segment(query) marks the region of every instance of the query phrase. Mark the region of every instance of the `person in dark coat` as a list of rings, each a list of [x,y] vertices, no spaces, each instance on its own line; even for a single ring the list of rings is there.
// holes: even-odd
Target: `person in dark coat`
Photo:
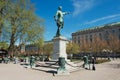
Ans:
[[[91,58],[92,66],[92,70],[96,70],[95,65],[95,58],[93,57]]]

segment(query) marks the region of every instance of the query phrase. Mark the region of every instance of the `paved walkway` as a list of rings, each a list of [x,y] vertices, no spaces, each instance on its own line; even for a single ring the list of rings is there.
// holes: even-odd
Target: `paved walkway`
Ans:
[[[33,70],[29,68],[25,68],[22,66],[18,64],[11,64],[13,63],[7,64],[0,64],[0,80],[120,80],[120,59],[119,59],[117,60],[116,60],[106,63],[96,65],[96,69],[97,69],[96,71],[88,70],[81,69],[81,70],[71,73],[69,74],[71,75],[61,76],[53,76],[53,74],[49,71],[50,69],[47,70],[47,68],[44,68],[44,67],[40,69],[41,68],[34,70]]]

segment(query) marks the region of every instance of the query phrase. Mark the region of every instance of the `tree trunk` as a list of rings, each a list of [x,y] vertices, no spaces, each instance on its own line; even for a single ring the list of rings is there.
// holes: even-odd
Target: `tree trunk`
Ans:
[[[14,34],[11,35],[10,44],[8,50],[12,56],[13,56],[15,49],[15,39]]]

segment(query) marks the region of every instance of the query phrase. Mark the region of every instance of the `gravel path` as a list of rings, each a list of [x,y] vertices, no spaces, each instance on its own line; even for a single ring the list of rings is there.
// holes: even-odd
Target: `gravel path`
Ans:
[[[7,64],[0,64],[0,80],[120,80],[120,59],[116,60],[113,60],[110,62],[105,63],[96,65],[96,71],[88,70],[81,69],[78,71],[70,73],[70,75],[52,76],[54,75],[50,72],[54,70],[49,68],[43,67],[36,68],[36,71],[34,68],[34,70],[29,68],[25,68],[22,66],[18,64],[11,64],[13,63]]]

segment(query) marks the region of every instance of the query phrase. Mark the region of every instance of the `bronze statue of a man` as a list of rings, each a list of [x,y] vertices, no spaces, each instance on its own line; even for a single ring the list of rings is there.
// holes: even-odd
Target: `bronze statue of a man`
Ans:
[[[62,6],[59,6],[56,14],[54,17],[55,20],[58,28],[56,34],[56,36],[60,36],[60,31],[63,27],[64,25],[64,20],[63,19],[64,15],[69,14],[69,12],[62,12]]]

